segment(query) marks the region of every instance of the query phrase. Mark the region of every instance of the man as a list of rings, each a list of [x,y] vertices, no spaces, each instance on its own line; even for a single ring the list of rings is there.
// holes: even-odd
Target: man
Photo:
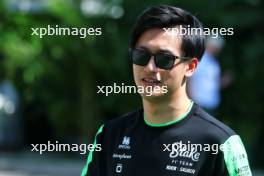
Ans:
[[[22,128],[21,117],[19,113],[20,102],[19,95],[15,87],[9,79],[8,80],[5,64],[5,57],[1,55],[1,52],[0,55],[0,149],[3,149],[16,148],[21,146],[23,142],[23,138],[21,132],[22,132]]]
[[[187,175],[206,176],[241,175],[252,176],[247,159],[247,155],[240,138],[234,131],[208,114],[189,99],[186,93],[186,82],[193,74],[204,51],[204,35],[172,35],[165,31],[177,31],[168,29],[173,28],[178,29],[182,27],[202,28],[202,24],[191,14],[179,8],[165,5],[149,7],[139,18],[133,30],[130,49],[130,56],[133,62],[134,79],[137,86],[152,87],[167,87],[166,93],[159,91],[153,91],[151,96],[141,93],[143,104],[143,109],[129,113],[119,118],[113,120],[100,127],[95,138],[95,144],[100,144],[103,149],[99,152],[90,152],[87,161],[87,163],[83,170],[82,175],[95,176],[111,176],[115,175],[130,176],[161,176],[176,175],[180,176]],[[211,151],[205,150],[205,146],[219,146],[225,144],[222,150],[214,153]],[[203,147],[199,149],[192,147],[188,147],[187,144],[201,144]]]
[[[218,55],[222,48],[224,44],[224,39],[221,37],[214,38],[212,37],[208,37],[206,41],[206,50],[194,74],[190,79],[188,83],[189,83],[189,89],[190,97],[199,105],[204,108],[209,112],[214,114],[214,113],[219,105],[221,96],[220,97],[221,79],[221,70],[220,65],[216,57]]]

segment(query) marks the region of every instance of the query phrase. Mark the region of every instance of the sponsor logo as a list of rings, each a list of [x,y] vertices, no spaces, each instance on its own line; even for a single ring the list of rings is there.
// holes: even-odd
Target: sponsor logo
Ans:
[[[116,167],[116,173],[121,173],[123,168],[123,165],[119,163],[118,163]]]
[[[112,157],[115,158],[119,158],[120,160],[123,159],[130,159],[133,157],[130,155],[128,155],[124,153],[122,154],[118,154],[114,153]]]
[[[130,148],[130,137],[124,136],[122,142],[123,143],[118,146],[119,149],[124,149],[129,150]]]
[[[196,162],[199,160],[200,156],[200,152],[196,152],[198,151],[194,148],[189,149],[191,150],[186,150],[186,148],[185,147],[180,144],[182,143],[174,143],[172,149],[172,151],[170,153],[170,158],[176,158],[178,157],[189,158]]]

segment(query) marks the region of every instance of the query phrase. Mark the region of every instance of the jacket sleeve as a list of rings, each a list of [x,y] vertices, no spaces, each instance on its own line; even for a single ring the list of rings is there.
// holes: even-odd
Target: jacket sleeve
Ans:
[[[225,175],[234,176],[252,176],[252,174],[250,168],[246,151],[242,142],[242,141],[238,135],[234,135],[230,137],[224,142],[222,150],[223,154],[224,170]]]
[[[89,152],[87,159],[86,165],[84,167],[82,171],[81,176],[103,176],[103,175],[102,171],[106,169],[105,168],[101,168],[104,160],[102,159],[103,145],[102,147],[103,139],[103,135],[104,125],[102,125],[98,130],[95,136],[94,143],[93,142],[95,148]],[[100,151],[98,150],[96,150],[96,148],[99,149],[100,147]]]

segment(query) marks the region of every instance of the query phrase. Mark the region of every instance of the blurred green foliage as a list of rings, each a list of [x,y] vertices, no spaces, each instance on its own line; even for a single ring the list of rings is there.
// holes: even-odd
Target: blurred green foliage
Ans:
[[[226,36],[226,46],[220,57],[223,70],[232,70],[235,76],[235,82],[228,88],[223,91],[222,103],[218,113],[220,117],[240,134],[251,152],[258,151],[256,155],[251,155],[254,160],[254,166],[260,166],[264,163],[264,159],[259,157],[264,154],[264,147],[263,108],[264,88],[262,83],[264,74],[262,57],[264,56],[263,43],[263,33],[264,23],[262,19],[264,15],[263,2],[259,0],[247,0],[215,1],[211,0],[193,1],[158,1],[154,0],[148,1],[102,1],[102,3],[119,4],[124,10],[124,14],[121,18],[115,19],[106,15],[84,16],[80,9],[80,1],[67,1],[57,0],[48,2],[45,10],[38,13],[31,13],[9,9],[1,0],[0,7],[0,53],[5,57],[4,64],[7,78],[12,79],[21,95],[24,108],[34,105],[41,109],[45,113],[57,136],[73,136],[82,139],[86,138],[90,140],[99,124],[106,120],[136,108],[140,105],[141,101],[138,95],[111,95],[107,97],[97,93],[97,85],[111,85],[115,82],[133,85],[133,80],[130,63],[127,56],[128,45],[131,29],[137,17],[148,5],[164,3],[179,6],[193,13],[203,22],[205,27],[234,27],[234,36]],[[84,39],[74,36],[45,36],[41,38],[31,35],[31,28],[42,27],[47,27],[47,25],[58,25],[62,27],[101,27],[103,34],[99,36],[89,36]],[[27,111],[23,115],[27,121]],[[39,118],[37,112],[34,118]]]

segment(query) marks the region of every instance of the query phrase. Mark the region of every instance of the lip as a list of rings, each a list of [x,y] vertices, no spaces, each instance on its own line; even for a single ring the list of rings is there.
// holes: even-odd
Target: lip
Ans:
[[[157,78],[149,77],[145,77],[140,80],[144,83],[143,84],[151,86],[160,85],[161,83],[162,82],[156,79]]]

